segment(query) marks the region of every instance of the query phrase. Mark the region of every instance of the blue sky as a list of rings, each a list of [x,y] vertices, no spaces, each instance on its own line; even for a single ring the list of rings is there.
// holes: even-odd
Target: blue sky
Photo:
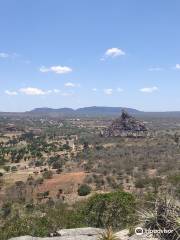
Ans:
[[[139,0],[37,0],[0,0],[0,93],[0,111],[24,111],[39,107],[70,107],[75,108],[87,106],[119,106],[136,108],[140,110],[151,111],[180,110],[180,13],[180,0],[154,0],[149,1]]]

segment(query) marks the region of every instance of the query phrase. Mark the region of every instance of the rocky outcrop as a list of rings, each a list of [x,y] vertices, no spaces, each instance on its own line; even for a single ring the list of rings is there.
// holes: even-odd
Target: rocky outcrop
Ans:
[[[110,126],[101,132],[101,136],[106,137],[144,137],[148,135],[148,133],[149,133],[147,128],[143,122],[139,121],[133,117],[128,114],[127,112],[123,111],[120,117],[114,120]]]
[[[43,238],[27,236],[18,237],[9,239],[10,240],[98,240],[99,236],[99,234],[103,232],[104,231],[103,229],[93,228],[79,228],[75,229],[64,229],[57,232],[60,236],[56,237],[47,237]],[[151,237],[145,236],[140,236],[134,235],[130,237],[128,236],[129,232],[129,231],[125,229],[115,234],[117,236],[117,240],[158,240],[156,239]]]
[[[49,237],[43,238],[27,236],[20,237],[14,238],[9,239],[12,240],[97,240],[100,233],[104,232],[102,231],[104,230],[96,228],[92,228],[88,227],[90,228],[84,228],[68,229],[64,229],[57,231],[57,232],[59,236],[57,237]]]

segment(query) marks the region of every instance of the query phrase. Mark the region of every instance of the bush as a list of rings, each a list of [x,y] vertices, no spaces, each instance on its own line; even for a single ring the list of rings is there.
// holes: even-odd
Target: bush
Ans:
[[[33,216],[26,218],[27,217],[21,218],[19,216],[15,216],[5,223],[2,229],[1,228],[0,240],[4,240],[8,239],[12,237],[18,237],[23,235],[42,236],[47,236],[52,228],[53,228],[53,224],[46,219],[46,217],[39,218],[31,217]]]
[[[35,162],[35,166],[38,167],[43,166],[43,160],[36,160]]]
[[[43,174],[43,178],[46,179],[51,179],[53,175],[52,171],[45,171]]]
[[[84,226],[83,221],[83,217],[79,208],[82,204],[78,203],[78,207],[74,206],[70,208],[65,204],[58,203],[52,207],[46,204],[36,208],[31,204],[25,205],[25,210],[24,214],[20,215],[15,214],[8,217],[4,224],[0,228],[0,240],[7,240],[13,237],[16,237],[28,235],[36,237],[47,237],[51,233],[55,233],[58,229],[67,228],[76,228]],[[35,215],[36,209],[38,211],[38,215]],[[39,212],[40,208],[42,212]],[[24,209],[22,207],[21,211]]]
[[[118,240],[119,239],[113,232],[111,228],[112,227],[110,227],[106,229],[106,232],[105,230],[102,234],[101,232],[99,239],[98,237],[98,240]]]
[[[6,160],[1,156],[0,157],[0,167],[2,165],[3,166],[5,164]]]
[[[146,182],[145,183],[144,179],[137,179],[135,183],[135,187],[138,188],[145,188]]]
[[[78,195],[81,196],[85,196],[89,194],[90,194],[91,190],[91,187],[86,184],[84,184],[80,186],[78,190]]]
[[[58,174],[62,173],[62,169],[60,168],[56,170],[57,175]]]
[[[10,170],[10,166],[5,166],[3,167],[6,172],[9,172]]]
[[[61,161],[56,161],[52,163],[52,168],[55,169],[61,169],[62,168],[62,164]]]
[[[117,191],[117,192],[108,193],[104,194],[96,194],[89,199],[85,209],[86,220],[88,225],[95,227],[102,227],[102,228],[106,227],[111,226],[116,229],[116,228],[120,229],[125,228],[131,225],[135,222],[135,206],[136,206],[134,197],[132,194],[121,191]]]
[[[12,172],[16,172],[17,171],[17,167],[16,166],[12,166],[11,169]]]
[[[172,184],[176,186],[179,186],[180,184],[180,174],[175,174],[170,176],[169,175],[169,180],[171,183]]]
[[[11,211],[11,204],[8,202],[4,204],[3,205],[1,209],[1,215],[4,219],[5,218],[10,215]]]
[[[43,184],[44,179],[40,177],[36,179],[36,184],[38,185]]]

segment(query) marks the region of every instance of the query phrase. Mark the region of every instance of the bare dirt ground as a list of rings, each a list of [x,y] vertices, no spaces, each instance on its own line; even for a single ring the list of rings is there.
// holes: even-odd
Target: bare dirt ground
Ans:
[[[49,195],[54,198],[57,194],[60,188],[61,189],[62,189],[64,194],[71,194],[76,193],[77,195],[77,191],[79,184],[82,184],[84,179],[87,174],[84,172],[73,172],[71,173],[66,173],[58,174],[54,175],[52,179],[44,180],[43,184],[38,187],[38,192],[42,192],[49,191]]]
[[[17,181],[26,181],[29,175],[33,175],[33,170],[29,169],[30,170],[18,170],[18,171],[13,173],[9,173],[5,174],[4,179],[7,185],[10,185],[16,182]]]
[[[85,177],[86,177],[87,173],[81,171],[77,171],[77,172],[64,173],[58,174],[54,174],[52,179],[45,179],[43,183],[35,188],[33,193],[33,198],[36,199],[38,193],[49,192],[48,198],[49,196],[53,199],[57,199],[57,195],[60,189],[62,189],[66,202],[73,203],[82,198],[83,197],[79,197],[77,192],[79,185],[83,183]],[[41,177],[39,173],[36,177],[34,173],[33,175],[34,168],[30,168],[32,169],[20,170],[17,172],[13,173],[9,173],[5,175],[6,187],[10,187],[11,185],[17,181],[22,181],[26,182],[28,176],[32,176],[35,178]]]

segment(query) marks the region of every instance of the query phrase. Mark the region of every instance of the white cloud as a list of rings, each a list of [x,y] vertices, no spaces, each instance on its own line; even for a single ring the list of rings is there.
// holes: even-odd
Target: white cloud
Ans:
[[[117,88],[117,89],[118,92],[122,92],[125,91],[121,88]]]
[[[118,48],[109,48],[111,49],[107,49],[105,53],[105,56],[108,57],[116,57],[125,55],[125,53],[122,49]]]
[[[73,93],[65,92],[61,94],[61,96],[68,97],[69,96],[73,96]]]
[[[112,95],[113,91],[113,89],[109,88],[108,89],[104,89],[104,93],[107,95]]]
[[[16,53],[10,53],[0,52],[0,58],[9,58],[13,59],[16,58],[21,57],[21,55]]]
[[[38,88],[28,87],[27,88],[23,88],[19,89],[19,93],[20,92],[26,95],[43,95],[51,93],[51,90],[45,91],[41,89]]]
[[[97,92],[99,90],[97,88],[93,88],[92,91]]]
[[[147,70],[149,71],[162,71],[164,69],[160,67],[152,67]]]
[[[48,90],[44,93],[46,94],[50,94],[53,93],[53,90]]]
[[[60,93],[63,96],[69,96],[73,94],[72,92],[66,93],[67,92],[63,93],[62,92],[60,89],[45,90],[38,88],[30,87],[26,87],[28,88],[21,88],[17,90],[19,91],[11,91],[7,90],[4,92],[8,95],[18,95],[18,92],[26,95],[34,96],[45,95],[56,94]]]
[[[75,87],[76,85],[74,83],[68,82],[63,85],[66,87]]]
[[[151,93],[158,90],[159,89],[155,86],[151,87],[149,87],[141,88],[140,91],[146,93]]]
[[[105,57],[103,57],[99,59],[101,60],[99,61],[105,61]]]
[[[176,69],[180,70],[180,64],[176,64],[175,66],[175,70]]]
[[[9,54],[2,52],[0,54],[0,58],[8,58],[9,56]]]
[[[40,66],[40,71],[44,73],[49,72],[53,72],[57,74],[64,74],[72,72],[72,69],[70,67],[64,66],[52,66],[48,68],[43,66],[41,68]]]
[[[53,92],[56,93],[60,93],[62,91],[58,89],[54,89]]]
[[[11,91],[7,90],[4,92],[8,95],[14,96],[19,94],[15,91]]]

